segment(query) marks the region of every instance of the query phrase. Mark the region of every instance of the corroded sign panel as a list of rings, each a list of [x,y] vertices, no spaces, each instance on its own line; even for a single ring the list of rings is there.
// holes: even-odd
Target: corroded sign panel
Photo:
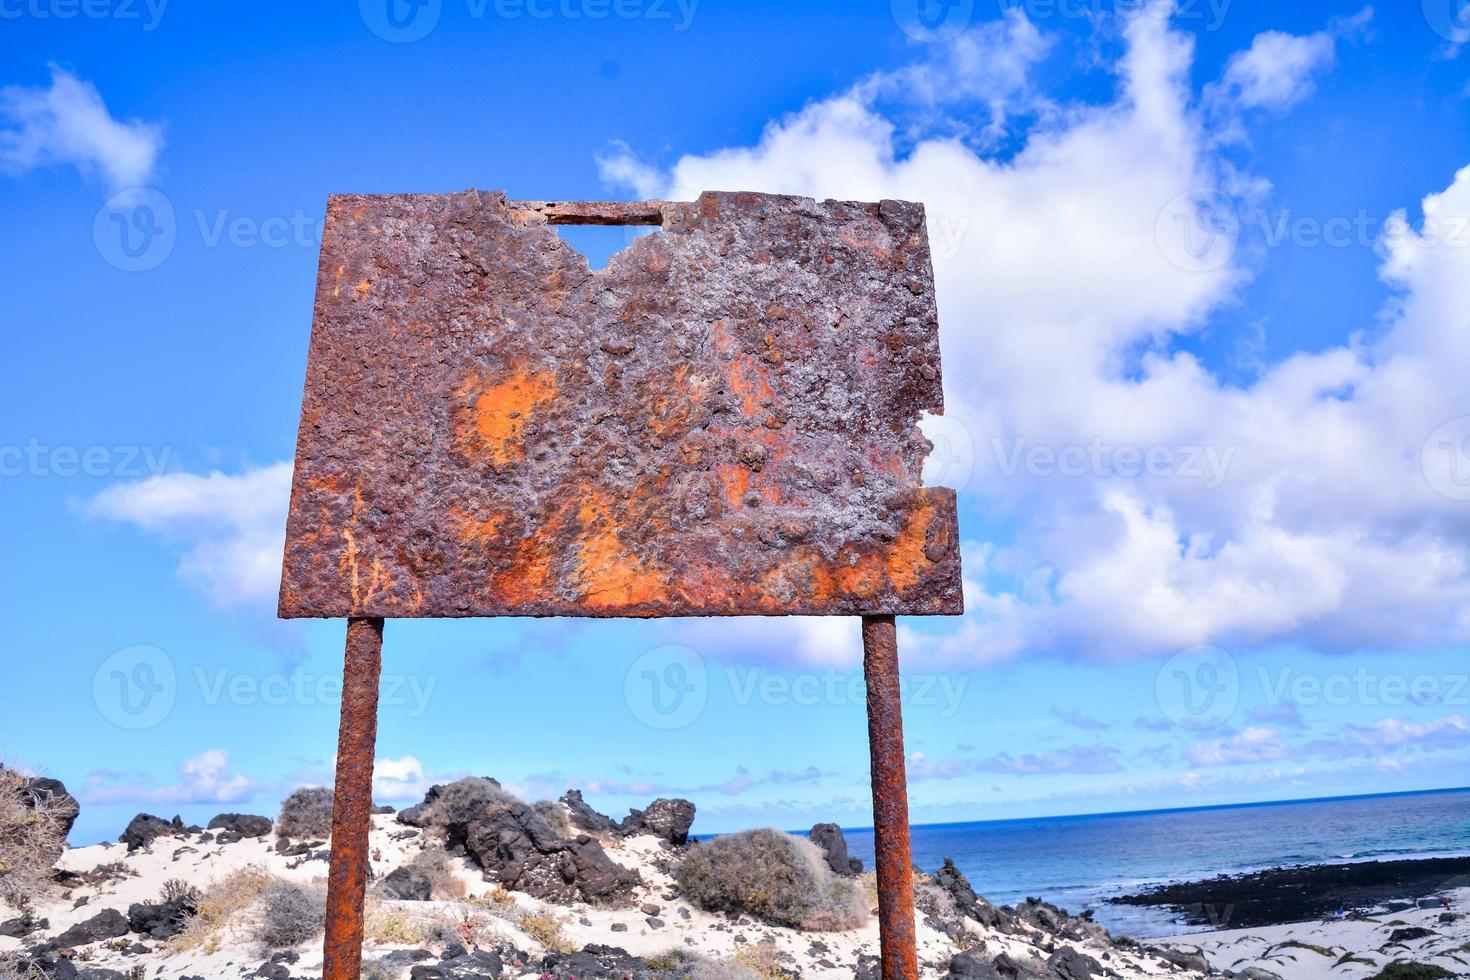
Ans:
[[[499,193],[471,191],[453,195],[337,196],[329,201],[290,510],[280,604],[282,616],[440,617],[506,615],[632,616],[941,613],[961,612],[956,510],[952,490],[921,488],[920,469],[929,445],[916,426],[922,412],[942,410],[939,346],[930,256],[921,205],[903,202],[853,203],[753,194],[704,193],[696,202],[616,204],[514,202]],[[547,223],[657,224],[596,272]]]

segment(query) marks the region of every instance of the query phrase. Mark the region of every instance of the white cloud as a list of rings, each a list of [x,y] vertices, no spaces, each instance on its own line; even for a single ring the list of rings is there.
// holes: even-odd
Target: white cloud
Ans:
[[[1366,8],[1351,19],[1336,23],[1328,29],[1308,35],[1293,35],[1278,31],[1263,32],[1255,37],[1250,48],[1232,56],[1226,67],[1221,88],[1224,95],[1237,105],[1245,109],[1259,108],[1286,111],[1312,95],[1315,90],[1315,77],[1335,63],[1337,41],[1360,32],[1372,17],[1372,8]]]
[[[1186,753],[1192,765],[1204,767],[1229,766],[1274,761],[1285,758],[1288,754],[1288,749],[1276,730],[1268,727],[1250,727],[1235,735],[1201,741],[1187,748]]]
[[[120,121],[112,116],[95,86],[52,64],[50,87],[7,86],[0,91],[0,167],[17,174],[48,164],[69,164],[86,174],[99,173],[113,191],[145,185],[151,176],[164,140],[159,126],[134,119]]]
[[[1328,757],[1349,757],[1354,756],[1387,758],[1397,754],[1418,751],[1432,752],[1470,747],[1470,720],[1463,715],[1455,714],[1420,723],[1391,718],[1368,724],[1347,724],[1333,737],[1310,743],[1309,751]]]
[[[177,573],[184,581],[204,592],[217,607],[273,611],[279,583],[292,464],[283,462],[230,475],[214,471],[208,474],[172,473],[107,488],[84,505],[85,513],[134,525],[161,534],[184,549]]]
[[[623,159],[604,176],[639,173],[640,193],[685,200],[706,189],[749,189],[851,199],[910,198],[926,203],[934,250],[950,418],[972,437],[974,474],[963,491],[970,505],[1015,528],[1006,547],[967,543],[967,617],[954,627],[913,622],[902,639],[912,659],[984,663],[1036,650],[1118,659],[1149,656],[1199,644],[1252,645],[1286,640],[1332,651],[1470,640],[1470,526],[1461,503],[1434,491],[1419,462],[1426,439],[1441,425],[1468,413],[1462,389],[1470,355],[1470,168],[1425,202],[1426,223],[1417,229],[1396,215],[1382,241],[1383,276],[1396,292],[1372,341],[1342,324],[1343,345],[1281,359],[1244,384],[1226,381],[1174,343],[1233,300],[1261,251],[1249,231],[1225,226],[1216,248],[1191,251],[1206,226],[1175,228],[1173,218],[1258,204],[1270,185],[1227,161],[1219,127],[1189,85],[1193,38],[1172,30],[1160,7],[1127,23],[1113,100],[1040,113],[1011,156],[992,158],[972,142],[939,135],[904,144],[908,121],[872,94],[909,70],[876,76],[770,124],[756,144],[681,157],[655,186],[644,163]],[[1333,42],[1363,27],[1367,12],[1311,40],[1261,39],[1229,72],[1234,92],[1248,102],[1282,108],[1304,96]],[[1083,467],[1071,476],[1010,453],[1018,445],[1082,454]],[[983,135],[996,117],[982,110],[951,121]],[[924,70],[948,74],[961,91],[967,80],[940,55]],[[1107,451],[1101,463],[1086,457],[1092,446]]]
[[[224,749],[209,749],[187,759],[179,767],[179,781],[170,785],[154,786],[149,782],[113,772],[101,770],[91,772],[77,797],[85,804],[127,803],[140,805],[231,804],[246,802],[254,797],[259,785],[248,777],[231,771],[229,753]]]

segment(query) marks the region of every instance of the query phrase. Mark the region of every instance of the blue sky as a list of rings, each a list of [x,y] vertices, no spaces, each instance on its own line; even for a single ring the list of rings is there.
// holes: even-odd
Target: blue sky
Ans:
[[[275,622],[274,593],[325,198],[332,192],[443,192],[478,186],[526,198],[689,198],[706,188],[925,201],[934,245],[948,401],[929,475],[960,490],[969,611],[963,619],[907,623],[903,636],[913,817],[933,822],[1460,786],[1470,757],[1470,395],[1470,52],[1470,15],[1458,0],[1411,3],[1086,0],[773,4],[719,0],[393,0],[297,5],[0,0],[0,296],[7,339],[0,396],[0,486],[5,514],[0,582],[10,674],[0,742],[6,760],[62,778],[85,802],[77,840],[114,836],[138,809],[202,819],[224,809],[272,812],[281,795],[330,772],[343,624]],[[399,803],[458,773],[493,774],[533,798],[575,787],[615,814],[659,794],[694,798],[701,831],[867,820],[866,744],[853,622],[393,622],[387,627],[378,795]],[[598,263],[628,241],[622,229],[568,236]]]

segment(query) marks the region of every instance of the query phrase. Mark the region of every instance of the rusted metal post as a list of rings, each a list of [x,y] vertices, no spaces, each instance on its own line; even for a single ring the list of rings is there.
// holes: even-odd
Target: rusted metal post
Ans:
[[[363,933],[363,910],[369,867],[368,858],[382,638],[384,622],[382,618],[351,618],[348,622],[333,812],[324,950],[323,980],[357,980],[360,976]]]
[[[895,617],[891,615],[863,616],[864,673],[866,681],[874,821],[874,840],[879,906],[882,980],[916,980],[918,975],[909,822]]]

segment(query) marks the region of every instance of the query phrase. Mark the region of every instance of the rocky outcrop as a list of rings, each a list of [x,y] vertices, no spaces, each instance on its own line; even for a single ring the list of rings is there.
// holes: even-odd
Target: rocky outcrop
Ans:
[[[245,838],[256,838],[268,836],[273,828],[273,822],[265,816],[231,813],[222,813],[210,820],[206,828],[211,831],[221,831],[219,838],[224,844]],[[225,835],[234,835],[227,839]]]
[[[608,816],[597,811],[584,801],[581,790],[569,789],[559,800],[569,811],[571,823],[575,828],[590,833],[607,833],[618,829],[618,824]]]
[[[108,909],[70,927],[52,941],[50,945],[56,948],[65,948],[81,946],[126,935],[129,931],[128,919],[120,912],[115,909]]]
[[[619,947],[591,944],[578,953],[552,953],[543,958],[540,967],[542,977],[557,980],[574,980],[578,978],[611,977],[637,977],[649,975],[648,963]]]
[[[688,800],[660,798],[655,800],[644,810],[631,810],[628,817],[623,820],[619,830],[626,836],[641,833],[649,833],[679,847],[687,843],[689,830],[692,825],[696,810],[695,805]]]
[[[184,897],[161,903],[135,903],[128,908],[127,921],[129,930],[158,940],[167,939],[182,932],[190,919],[197,911],[197,901],[191,897]]]
[[[30,800],[33,807],[46,802],[60,823],[61,835],[63,839],[68,836],[79,814],[79,802],[67,790],[61,781],[46,777],[34,777],[27,780],[23,792]]]
[[[381,880],[379,887],[383,896],[390,899],[421,901],[429,901],[432,893],[432,882],[425,869],[412,865],[404,865],[392,871]]]
[[[809,831],[809,838],[822,850],[828,865],[835,874],[849,876],[862,872],[862,861],[849,856],[844,834],[836,823],[818,823]]]
[[[119,840],[126,845],[129,853],[148,846],[159,836],[172,835],[181,835],[188,830],[179,816],[175,816],[172,821],[166,821],[159,817],[145,813],[139,813],[129,823]]]
[[[560,902],[585,901],[591,904],[612,905],[625,903],[639,880],[637,873],[612,862],[595,839],[585,834],[566,838],[555,831],[538,813],[523,803],[515,802],[494,808],[463,828],[465,850],[507,888],[519,890],[543,900]]]
[[[951,858],[945,858],[942,866],[935,876],[936,885],[949,896],[960,914],[992,929],[1005,933],[1011,933],[1014,929],[1013,917],[1003,909],[997,908],[985,899],[977,895],[965,877],[956,866]]]

